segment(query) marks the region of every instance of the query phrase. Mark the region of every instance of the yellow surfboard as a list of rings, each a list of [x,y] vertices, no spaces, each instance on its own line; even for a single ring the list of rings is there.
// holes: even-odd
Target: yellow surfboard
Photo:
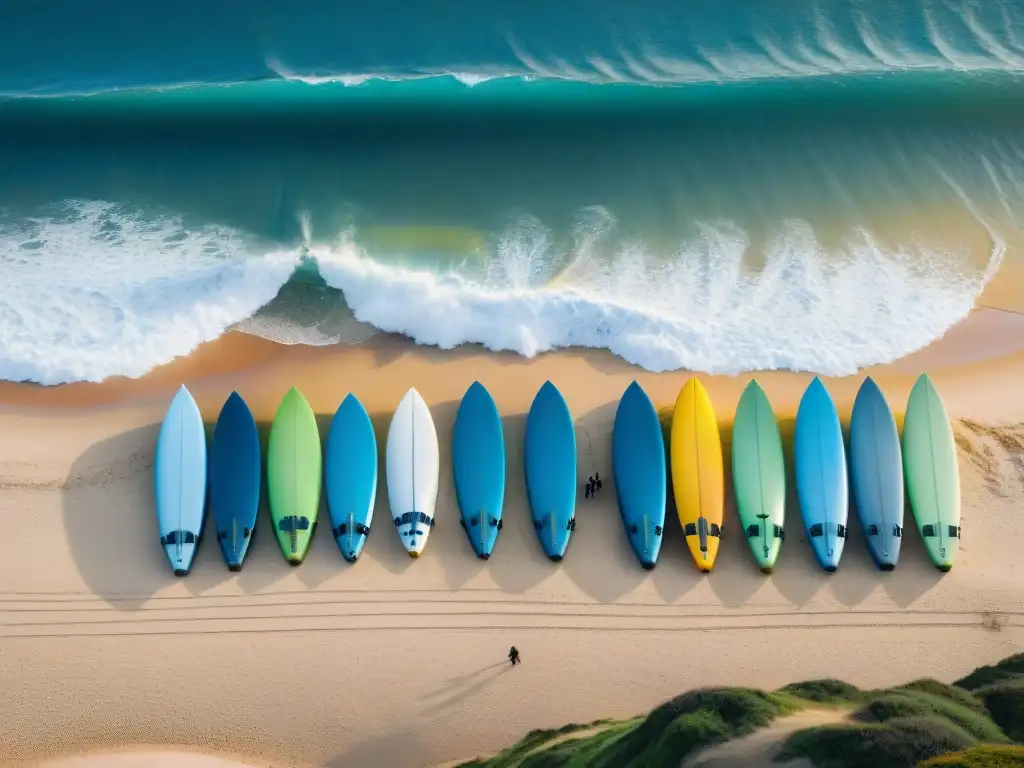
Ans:
[[[706,391],[696,378],[692,376],[685,384],[678,396],[673,413],[670,456],[674,499],[689,549],[699,569],[708,573],[713,566],[719,547],[724,510],[724,474],[721,441],[714,409]]]

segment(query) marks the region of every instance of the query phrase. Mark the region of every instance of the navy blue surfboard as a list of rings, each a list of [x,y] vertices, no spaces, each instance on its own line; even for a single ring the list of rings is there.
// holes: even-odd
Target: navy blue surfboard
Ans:
[[[662,541],[666,510],[667,484],[666,456],[662,428],[652,402],[641,386],[635,381],[626,389],[617,409],[614,423],[612,448],[615,485],[619,509],[629,542],[644,569],[653,569],[657,561]]]
[[[261,468],[260,441],[255,421],[249,408],[237,392],[232,392],[222,408],[215,428],[210,460],[210,498],[218,543],[230,571],[241,570],[255,527],[260,500]]]

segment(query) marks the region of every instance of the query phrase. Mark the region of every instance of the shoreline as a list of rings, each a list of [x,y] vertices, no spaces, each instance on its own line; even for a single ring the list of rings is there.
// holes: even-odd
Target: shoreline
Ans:
[[[529,375],[537,369],[561,369],[560,360],[578,370],[583,365],[595,373],[624,382],[622,389],[636,378],[656,401],[674,402],[676,392],[665,381],[678,381],[679,388],[688,376],[697,375],[709,390],[719,412],[719,399],[738,400],[737,383],[756,376],[766,389],[789,390],[794,382],[808,383],[816,374],[781,370],[749,372],[733,375],[714,375],[688,371],[648,372],[604,350],[574,348],[547,352],[528,359],[512,352],[492,352],[475,343],[448,350],[417,344],[404,336],[382,333],[358,344],[317,347],[281,344],[232,330],[222,337],[137,379],[116,377],[100,383],[77,382],[53,386],[0,381],[0,413],[45,414],[51,410],[62,413],[95,409],[103,410],[166,405],[176,388],[185,382],[206,414],[214,392],[223,392],[224,399],[237,384],[257,419],[272,419],[276,406],[270,383],[279,384],[281,395],[296,382],[316,411],[334,410],[348,391],[346,382],[372,381],[395,393],[394,405],[408,386],[439,390],[423,383],[425,371],[438,366],[479,362],[481,372],[510,367]],[[852,401],[860,382],[868,375],[901,393],[889,403],[895,413],[902,411],[901,403],[917,375],[926,371],[936,380],[957,381],[996,366],[1017,370],[1024,364],[1024,314],[1012,309],[979,308],[934,343],[900,360],[863,369],[855,375],[839,377],[822,376],[840,409],[846,400]],[[796,403],[784,395],[778,403],[771,397],[778,414],[795,415]],[[413,372],[410,382],[389,386],[395,365]],[[372,403],[388,404],[375,394],[354,390],[370,411]],[[315,370],[328,371],[338,387],[326,387]],[[333,407],[327,391],[338,392]],[[952,415],[961,411],[946,405]],[[473,381],[467,378],[462,391]],[[968,413],[978,412],[965,404]]]
[[[677,527],[669,524],[657,568],[643,572],[626,542],[612,488],[578,506],[579,526],[562,565],[543,556],[528,518],[520,452],[526,412],[540,384],[551,378],[565,395],[576,422],[580,474],[610,475],[610,438],[615,409],[625,386],[637,378],[660,409],[671,405],[689,373],[650,374],[598,350],[566,350],[528,359],[473,347],[444,351],[385,334],[353,347],[284,347],[236,332],[140,379],[53,387],[0,384],[0,513],[9,524],[0,553],[0,685],[21,706],[0,711],[5,753],[0,765],[26,764],[66,754],[142,750],[184,742],[205,754],[237,756],[251,765],[426,766],[498,751],[534,728],[637,715],[686,690],[705,685],[755,684],[766,689],[817,677],[836,677],[866,688],[927,676],[949,681],[1024,648],[1024,576],[1013,538],[1024,497],[1024,406],[1017,383],[1024,380],[1024,316],[981,309],[937,343],[902,361],[825,382],[845,417],[864,375],[875,377],[898,415],[920,370],[930,370],[958,434],[963,511],[963,545],[953,570],[943,576],[932,566],[917,535],[908,535],[898,569],[886,575],[874,568],[851,509],[851,537],[837,574],[822,573],[799,529],[799,509],[787,507],[791,535],[771,576],[759,573],[728,509],[722,547],[712,574],[697,574]],[[412,562],[391,529],[379,525],[357,564],[348,565],[322,530],[300,568],[286,565],[272,536],[257,534],[242,572],[229,574],[214,542],[201,547],[189,577],[174,579],[155,540],[151,467],[156,435],[173,391],[186,381],[210,424],[233,388],[245,397],[258,421],[269,422],[288,387],[298,385],[317,413],[322,432],[347,391],[356,392],[372,416],[380,450],[395,406],[409,386],[416,386],[432,409],[443,455],[436,528],[422,557]],[[473,379],[484,382],[500,407],[509,454],[504,528],[491,561],[475,559],[460,527],[451,476],[449,440],[457,403]],[[792,417],[811,374],[757,373],[780,418]],[[749,376],[701,376],[726,429]],[[522,650],[524,663],[511,670],[503,657],[512,643]],[[387,520],[387,494],[381,471],[376,514]],[[871,663],[836,648],[870,647]],[[60,669],[52,660],[71,654],[76,664]]]

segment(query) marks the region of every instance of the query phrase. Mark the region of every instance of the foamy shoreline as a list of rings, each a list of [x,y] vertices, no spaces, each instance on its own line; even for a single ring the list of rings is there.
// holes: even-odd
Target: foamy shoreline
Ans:
[[[423,766],[499,750],[532,728],[634,715],[698,684],[751,684],[767,688],[814,677],[837,677],[867,688],[928,676],[949,680],[1021,649],[1024,629],[1016,614],[1024,597],[1024,572],[1013,545],[1024,488],[1016,462],[1024,458],[1023,343],[1014,317],[976,311],[969,322],[914,358],[827,383],[842,412],[847,412],[865,373],[873,375],[898,413],[919,370],[929,369],[956,424],[963,491],[963,546],[953,571],[943,576],[931,566],[918,537],[908,535],[897,571],[883,575],[874,568],[855,524],[838,573],[823,574],[799,533],[788,538],[773,576],[759,574],[727,511],[727,527],[716,569],[707,577],[698,574],[670,524],[657,569],[643,572],[626,543],[611,487],[596,500],[580,502],[577,530],[563,564],[555,567],[540,551],[526,511],[520,451],[525,413],[539,385],[550,378],[563,390],[576,421],[581,473],[610,476],[610,427],[621,391],[636,377],[659,407],[670,406],[687,374],[648,374],[603,352],[571,351],[529,359],[468,347],[445,352],[387,335],[347,348],[283,347],[235,333],[141,379],[54,387],[0,385],[0,514],[9,522],[0,553],[0,686],[18,706],[0,709],[1,764],[33,764],[52,757],[188,748],[258,766]],[[174,579],[153,536],[152,457],[162,411],[184,380],[211,423],[230,390],[237,389],[265,423],[290,385],[299,385],[324,425],[348,390],[356,392],[372,415],[379,443],[401,394],[415,385],[431,406],[443,452],[437,524],[423,557],[412,562],[386,526],[375,530],[359,563],[347,566],[322,530],[302,567],[287,567],[271,537],[257,535],[242,573],[229,574],[214,543],[202,547],[190,577]],[[458,523],[447,445],[458,399],[475,378],[487,385],[502,411],[510,459],[505,525],[490,562],[476,560]],[[756,375],[783,419],[794,412],[809,374],[769,373]],[[703,377],[725,427],[748,377]],[[514,642],[525,663],[511,670],[503,657]],[[871,664],[859,653],[835,652],[850,647],[871,648]],[[693,663],[714,647],[714,664]],[[760,663],[765,646],[774,654],[771,666]],[[800,513],[786,510],[795,531]]]

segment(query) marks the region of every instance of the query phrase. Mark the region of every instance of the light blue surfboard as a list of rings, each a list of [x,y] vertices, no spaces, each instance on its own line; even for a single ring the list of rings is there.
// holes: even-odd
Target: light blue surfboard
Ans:
[[[882,571],[893,571],[899,557],[904,517],[904,493],[902,455],[896,422],[883,394],[871,377],[867,377],[860,388],[853,407],[850,430],[850,478],[857,511],[871,557]]]
[[[378,456],[374,429],[366,410],[355,395],[349,393],[335,413],[328,433],[324,463],[324,478],[333,536],[344,558],[350,562],[355,562],[361,554],[371,527],[376,495],[378,471]]]
[[[259,507],[261,480],[261,457],[259,435],[255,421],[249,408],[237,392],[232,392],[222,408],[216,424],[210,453],[209,490],[215,528],[221,552],[230,571],[240,571],[254,531]]]
[[[540,389],[533,402],[527,418],[524,445],[524,469],[530,507],[534,526],[544,551],[552,561],[561,562],[575,526],[576,476],[576,444],[572,416],[564,399],[558,389],[549,380]]]
[[[653,403],[640,385],[635,380],[626,390],[618,406],[614,422],[612,447],[614,480],[619,509],[629,542],[644,569],[650,570],[655,567],[661,547],[666,511],[667,481],[666,459],[663,432]]]
[[[795,444],[796,480],[799,502],[809,541],[820,564],[828,572],[834,572],[839,564],[847,534],[848,510],[848,489],[844,441],[836,408],[826,388],[819,378],[815,377],[802,396],[797,415],[795,431]]]
[[[491,556],[498,534],[502,527],[502,510],[505,485],[506,459],[500,415],[492,397],[482,384],[474,382],[465,393],[456,416],[453,430],[452,451],[454,484],[461,515],[461,523],[477,556],[486,560]]]
[[[202,536],[205,519],[207,480],[207,449],[204,428],[199,408],[186,387],[182,386],[173,399],[162,424],[157,443],[154,469],[156,510],[161,544],[170,562],[176,576],[187,576]]]

